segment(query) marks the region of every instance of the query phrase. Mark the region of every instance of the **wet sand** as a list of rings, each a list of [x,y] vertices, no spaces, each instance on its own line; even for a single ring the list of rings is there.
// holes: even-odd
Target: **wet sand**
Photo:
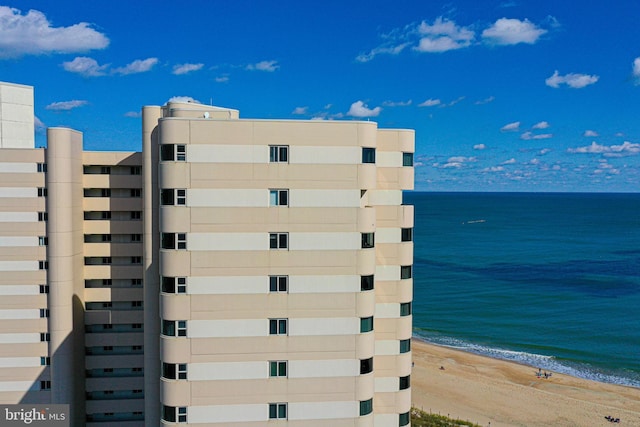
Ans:
[[[529,427],[610,426],[640,426],[640,389],[596,382],[555,373],[548,379],[536,377],[536,368],[428,344],[414,339],[412,345],[414,366],[411,381],[413,406],[427,411],[474,422],[483,426],[500,427],[525,426]],[[620,424],[606,421],[605,416],[620,418]]]

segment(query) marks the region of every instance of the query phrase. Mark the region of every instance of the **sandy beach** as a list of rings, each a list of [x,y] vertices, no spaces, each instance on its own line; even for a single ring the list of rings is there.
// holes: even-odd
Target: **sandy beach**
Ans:
[[[588,427],[613,425],[622,426],[640,426],[640,389],[595,382],[555,373],[549,378],[538,378],[536,368],[467,353],[425,343],[414,339],[412,345],[414,366],[411,380],[413,405],[426,411],[474,422],[483,426],[500,427],[525,426],[556,427],[581,426]],[[621,419],[619,423],[613,423],[606,420],[606,415]]]

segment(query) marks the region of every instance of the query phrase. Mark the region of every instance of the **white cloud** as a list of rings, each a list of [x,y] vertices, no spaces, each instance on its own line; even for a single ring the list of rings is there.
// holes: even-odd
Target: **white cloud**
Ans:
[[[620,145],[615,145],[607,146],[598,144],[594,141],[592,145],[574,148],[570,148],[566,151],[570,153],[591,154],[602,154],[609,157],[620,157],[630,155],[640,154],[640,144],[627,141]]]
[[[550,125],[549,123],[545,121],[542,121],[537,123],[532,126],[532,129],[546,129],[550,127]]]
[[[586,130],[583,134],[584,137],[598,137],[599,135],[596,131],[590,130]]]
[[[408,106],[412,104],[412,100],[407,100],[409,101],[385,101],[381,104],[384,106],[389,107],[395,107]]]
[[[516,163],[516,159],[514,158],[512,158],[507,160],[502,163],[503,165],[514,164]]]
[[[482,38],[487,42],[491,44],[502,45],[512,45],[521,43],[534,44],[544,34],[548,31],[538,27],[525,18],[523,21],[516,19],[500,18],[493,25],[482,32]]]
[[[552,151],[552,150],[548,148],[543,148],[545,149],[540,150],[539,155],[545,155],[550,152]]]
[[[632,73],[634,80],[634,84],[636,85],[640,85],[640,57],[636,58],[635,59],[632,66]]]
[[[63,67],[66,71],[79,74],[85,77],[91,77],[102,76],[106,74],[105,71],[109,66],[109,64],[99,65],[97,61],[91,58],[87,57],[76,57],[73,61],[63,62]]]
[[[419,104],[418,103],[418,107],[427,107],[436,106],[441,104],[441,100],[439,99],[429,99],[425,101]]]
[[[200,63],[195,64],[191,63],[186,63],[184,64],[178,64],[173,67],[173,69],[172,74],[177,75],[181,75],[189,73],[195,71],[197,71],[203,68],[204,64]]]
[[[46,125],[36,116],[34,116],[34,124],[36,132],[40,132],[46,130]]]
[[[70,101],[55,102],[50,104],[45,107],[47,110],[60,111],[68,111],[88,104],[88,101],[84,100],[74,100]]]
[[[489,167],[482,169],[482,172],[500,172],[505,170],[504,167],[500,166],[492,166],[494,167]]]
[[[151,70],[158,62],[158,58],[148,58],[143,60],[136,60],[127,65],[123,67],[115,68],[112,72],[116,74],[126,75],[147,72]]]
[[[500,130],[504,132],[509,131],[518,131],[521,123],[520,121],[516,121],[516,122],[509,123],[503,126]]]
[[[225,83],[229,81],[229,76],[225,75],[223,76],[219,76],[214,79],[216,83]]]
[[[533,165],[537,165],[540,164],[540,160],[536,158],[532,159],[529,163]]]
[[[546,134],[534,134],[531,132],[526,132],[522,134],[520,138],[524,140],[534,140],[549,139],[553,137],[553,134],[548,133]]]
[[[482,100],[480,100],[475,102],[475,105],[482,105],[490,103],[494,101],[495,99],[495,97],[494,96],[490,96]]]
[[[35,55],[53,53],[63,53],[84,52],[94,49],[105,49],[109,44],[109,39],[103,34],[91,28],[91,24],[83,22],[66,27],[52,27],[46,16],[41,11],[31,10],[25,15],[18,9],[0,5],[0,58],[19,57],[25,55]]]
[[[269,72],[273,72],[280,68],[280,66],[276,60],[265,60],[259,62],[255,64],[250,64],[246,66],[246,70],[253,70]]]
[[[472,162],[476,162],[478,158],[474,157],[456,156],[448,158],[447,162],[452,163],[459,163]]]
[[[450,103],[440,105],[441,108],[444,108],[453,106],[465,99],[465,96],[461,96],[459,97],[449,102]]]
[[[378,54],[386,54],[397,55],[409,45],[409,43],[402,43],[395,46],[382,46],[372,49],[369,53],[361,54],[356,57],[356,61],[361,62],[368,62],[375,58]]]
[[[353,103],[347,113],[347,115],[355,117],[374,117],[378,116],[382,109],[380,106],[370,109],[368,107],[364,102],[359,100]]]
[[[292,114],[297,115],[303,115],[307,114],[308,110],[308,107],[306,106],[302,107],[296,107],[292,112]]]
[[[482,144],[477,144],[473,146],[473,149],[478,150],[483,150],[487,148],[485,144],[481,143]]]
[[[438,17],[431,25],[423,21],[418,27],[418,32],[421,36],[419,43],[414,49],[421,52],[438,53],[462,48],[470,46],[475,37],[475,33],[471,30],[465,27],[460,27],[452,21]]]
[[[141,112],[137,111],[131,111],[124,114],[125,117],[134,118],[138,118],[142,117],[142,116]]]
[[[553,75],[546,79],[545,82],[546,85],[555,88],[559,88],[561,84],[565,84],[570,87],[576,89],[582,88],[595,83],[599,80],[599,76],[595,75],[591,75],[575,73],[570,73],[563,76],[559,75],[559,72],[556,70]]]
[[[201,102],[189,96],[174,96],[169,99],[166,103],[175,102],[194,103],[202,104],[201,103]]]

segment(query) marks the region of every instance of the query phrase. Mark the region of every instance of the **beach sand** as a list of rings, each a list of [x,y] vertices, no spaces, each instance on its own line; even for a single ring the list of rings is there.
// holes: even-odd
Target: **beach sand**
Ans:
[[[524,426],[530,427],[597,426],[640,426],[640,389],[596,382],[555,373],[548,379],[538,378],[536,368],[428,344],[414,339],[412,345],[414,365],[411,380],[413,406],[426,411],[474,422],[482,426],[501,427]],[[605,416],[620,418],[620,424],[606,421]]]

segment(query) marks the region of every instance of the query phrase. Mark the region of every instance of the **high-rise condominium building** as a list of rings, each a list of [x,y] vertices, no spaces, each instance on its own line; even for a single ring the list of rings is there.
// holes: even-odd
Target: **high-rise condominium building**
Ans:
[[[410,130],[379,129],[374,122],[239,119],[239,111],[191,103],[169,103],[162,107],[144,107],[142,122],[142,152],[84,152],[81,133],[65,128],[48,128],[46,149],[34,149],[32,87],[0,83],[0,343],[0,403],[71,403],[74,425],[154,426],[159,425],[225,426],[400,426],[409,425],[412,315],[413,207],[402,204],[402,191],[413,188],[414,134]]]

